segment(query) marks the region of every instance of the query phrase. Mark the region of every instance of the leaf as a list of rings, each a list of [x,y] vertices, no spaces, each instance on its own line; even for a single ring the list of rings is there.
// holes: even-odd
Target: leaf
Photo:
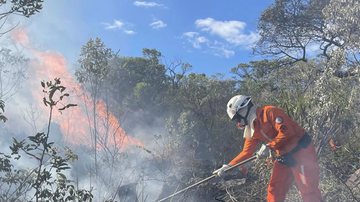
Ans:
[[[66,175],[65,175],[61,173],[57,173],[58,177],[59,180],[63,180],[63,181],[67,180],[67,179]]]
[[[55,78],[54,81],[55,79],[55,84],[60,84],[61,83],[60,78]]]
[[[69,107],[74,107],[78,105],[76,104],[69,104],[67,105],[69,109]]]
[[[59,86],[60,92],[62,92],[67,88],[63,86]]]
[[[6,117],[2,114],[0,112],[0,120],[4,122],[4,123],[8,120],[7,117]]]
[[[76,104],[69,104],[63,107],[58,109],[60,111],[65,110],[67,108],[73,107],[78,105]]]
[[[45,88],[45,84],[44,81],[41,81],[41,85],[44,89]]]
[[[43,101],[44,105],[47,106],[48,106],[47,103],[47,101],[45,97],[44,96]]]
[[[60,95],[60,100],[64,99],[62,98],[66,96],[66,97],[70,95],[67,93],[66,93],[64,94],[61,96]]]
[[[52,103],[54,101],[52,99],[57,89],[58,88],[55,88],[51,87],[51,89],[49,93],[49,99]]]
[[[5,102],[2,100],[0,100],[0,107],[4,113],[5,110]]]
[[[70,168],[72,167],[67,166],[63,166],[59,168],[62,170],[72,169]]]

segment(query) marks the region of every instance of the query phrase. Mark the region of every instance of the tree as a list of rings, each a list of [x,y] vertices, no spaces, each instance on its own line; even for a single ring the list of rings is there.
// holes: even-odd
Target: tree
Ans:
[[[168,80],[165,67],[160,61],[161,53],[154,49],[143,49],[143,57],[116,57],[112,63],[106,87],[109,91],[111,101],[110,106],[113,112],[124,121],[126,118],[131,120],[135,118],[141,122],[150,124],[154,119],[154,115],[164,111],[165,103],[168,101],[164,98],[168,88]],[[127,123],[126,128],[132,128],[132,123]],[[141,116],[137,116],[140,112]]]
[[[170,82],[171,89],[176,90],[179,88],[179,85],[181,81],[184,77],[189,71],[192,67],[192,65],[186,62],[184,62],[180,60],[177,60],[165,65],[167,70],[168,82]]]
[[[98,128],[97,113],[97,103],[101,95],[102,86],[109,72],[110,65],[110,61],[113,57],[113,52],[108,48],[105,45],[99,38],[91,39],[82,47],[80,57],[78,61],[80,65],[80,68],[76,70],[75,75],[80,84],[90,93],[90,97],[86,94],[83,95],[85,100],[85,104],[91,108],[91,114],[89,117],[89,122],[90,130],[93,129],[91,132],[91,138],[93,142],[94,155],[95,161],[95,176],[97,176],[97,150],[99,134]]]
[[[326,25],[322,13],[322,9],[328,4],[329,0],[316,0],[312,1],[306,0],[276,0],[274,4],[268,8],[262,13],[258,26],[261,38],[258,44],[258,52],[262,54],[268,54],[282,58],[288,58],[294,61],[307,61],[309,49],[316,45],[323,49],[323,54],[328,56],[329,47],[333,45],[340,45],[335,36],[326,36],[323,30],[325,29]]]
[[[336,70],[335,75],[341,78],[344,77],[359,75],[359,66],[360,64],[359,59],[360,47],[360,43],[358,39],[360,36],[360,16],[358,15],[360,8],[360,3],[355,0],[348,0],[344,1],[336,0],[331,0],[330,2],[322,11],[325,21],[324,19],[326,25],[325,34],[329,36],[334,36],[340,42],[341,46],[335,51],[333,55],[335,60],[340,59],[337,57],[339,55],[343,57],[338,63],[338,68],[334,70]]]
[[[357,14],[360,8],[359,2],[355,0],[348,0],[344,1],[338,0],[276,0],[274,4],[265,10],[262,14],[258,25],[261,38],[258,44],[256,51],[262,54],[267,54],[278,57],[281,59],[289,59],[293,62],[302,61],[306,61],[310,58],[314,58],[319,54],[325,57],[327,61],[340,52],[346,57],[344,61],[349,64],[345,70],[341,65],[334,67],[335,74],[340,77],[347,75],[357,74],[358,70],[354,66],[358,65],[359,42],[358,41],[360,30],[359,24],[360,18]]]

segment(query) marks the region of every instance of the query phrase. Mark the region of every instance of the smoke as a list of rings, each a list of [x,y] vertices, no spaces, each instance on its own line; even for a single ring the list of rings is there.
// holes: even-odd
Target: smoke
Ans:
[[[98,128],[99,141],[96,146],[98,158],[98,165],[94,165],[94,154],[92,132],[93,121],[89,116],[88,109],[91,105],[88,92],[84,91],[71,74],[66,60],[62,54],[52,51],[43,51],[36,48],[32,45],[31,38],[22,27],[12,31],[11,38],[15,52],[24,55],[30,59],[26,67],[26,77],[17,93],[6,103],[6,115],[9,120],[5,125],[0,135],[4,137],[0,143],[3,148],[7,148],[11,141],[11,137],[24,138],[30,135],[45,131],[49,116],[49,110],[42,102],[42,98],[46,95],[42,92],[41,81],[50,81],[56,78],[61,78],[61,85],[67,87],[66,91],[71,95],[63,104],[73,103],[79,105],[61,112],[54,110],[51,128],[50,140],[59,146],[66,146],[72,149],[78,156],[79,160],[73,163],[71,176],[78,187],[92,190],[96,200],[113,199],[121,200],[123,191],[129,185],[139,200],[146,201],[156,201],[163,185],[163,174],[159,172],[158,164],[154,160],[157,154],[151,152],[152,149],[159,149],[159,145],[153,143],[153,136],[163,132],[163,127],[134,128],[131,132],[132,136],[128,135],[122,127],[120,122],[108,109],[104,101],[99,100],[96,105]],[[31,164],[25,160],[21,166],[25,168]],[[164,125],[160,120],[157,125]],[[142,143],[145,139],[147,146]]]
[[[24,47],[29,47],[30,43],[28,35],[27,35],[25,30],[22,28],[18,28],[13,31],[11,36],[14,41],[20,45]]]
[[[59,124],[63,135],[64,135],[67,142],[74,144],[90,144],[88,134],[89,133],[88,129],[89,121],[86,114],[85,108],[90,106],[90,102],[87,98],[86,94],[70,73],[65,59],[61,54],[49,51],[42,51],[32,48],[27,35],[24,29],[17,29],[13,35],[13,39],[25,48],[33,57],[30,62],[29,69],[27,70],[29,79],[26,81],[27,90],[31,95],[26,97],[27,100],[30,100],[34,103],[39,103],[38,110],[39,108],[41,114],[45,115],[47,109],[41,104],[42,97],[44,96],[40,87],[40,81],[44,80],[49,81],[55,78],[61,78],[62,84],[70,90],[73,96],[70,98],[70,102],[74,102],[80,106],[67,111],[70,113],[65,112],[61,114],[55,111],[54,122]],[[98,115],[100,119],[107,119],[109,123],[109,128],[100,128],[100,133],[103,134],[105,130],[110,130],[109,133],[114,134],[114,138],[108,140],[111,145],[117,144],[123,147],[124,146],[130,144],[141,144],[140,142],[127,136],[124,130],[120,126],[120,124],[116,118],[111,112],[107,112],[105,103],[101,100],[97,104],[96,108],[99,113]],[[82,98],[80,98],[75,94],[83,94]],[[48,116],[40,116],[44,118]]]

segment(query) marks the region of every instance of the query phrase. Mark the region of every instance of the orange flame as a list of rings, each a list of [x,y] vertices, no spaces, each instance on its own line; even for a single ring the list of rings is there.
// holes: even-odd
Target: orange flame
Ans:
[[[28,36],[24,29],[19,29],[13,34],[13,39],[21,45],[25,45],[35,57],[38,60],[32,60],[30,72],[31,83],[29,87],[32,89],[33,97],[41,104],[42,96],[40,86],[40,80],[50,81],[56,78],[60,78],[63,85],[74,92],[82,92],[83,96],[70,96],[70,103],[78,104],[78,107],[74,107],[67,110],[61,114],[55,112],[53,121],[59,125],[62,133],[64,136],[66,141],[73,144],[84,144],[89,146],[92,145],[92,137],[94,133],[90,132],[94,130],[94,121],[86,114],[86,109],[91,109],[91,103],[88,97],[88,93],[83,91],[81,87],[74,79],[67,67],[65,58],[60,54],[48,51],[46,52],[37,50],[31,47],[28,38]],[[105,147],[112,146],[122,150],[131,145],[144,146],[138,139],[128,136],[121,126],[118,120],[108,109],[104,101],[103,100],[99,100],[96,105],[96,113],[97,129],[96,133],[99,141],[96,147],[100,149]],[[40,107],[45,114],[47,109],[43,107]]]

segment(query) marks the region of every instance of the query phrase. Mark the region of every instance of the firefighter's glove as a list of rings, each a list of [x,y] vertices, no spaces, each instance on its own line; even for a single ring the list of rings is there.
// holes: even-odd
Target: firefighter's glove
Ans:
[[[229,168],[230,168],[230,166],[226,164],[222,165],[222,167],[214,171],[213,170],[213,174],[215,174],[219,176],[222,176],[225,171]]]
[[[256,153],[256,155],[258,159],[263,158],[265,158],[269,156],[268,153],[269,155],[269,150],[266,145],[263,144],[260,148]]]

